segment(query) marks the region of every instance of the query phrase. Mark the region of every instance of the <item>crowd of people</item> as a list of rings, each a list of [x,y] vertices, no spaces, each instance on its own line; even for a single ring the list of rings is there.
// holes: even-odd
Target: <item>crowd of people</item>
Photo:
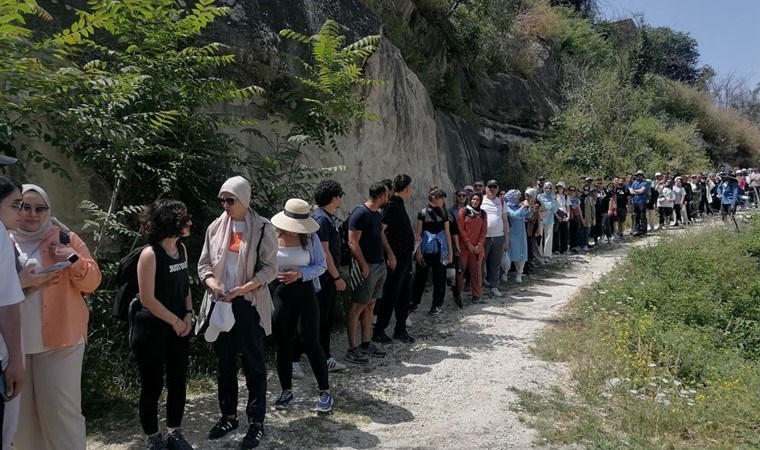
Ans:
[[[739,202],[758,203],[759,173],[751,170],[678,176],[658,172],[649,180],[642,171],[609,180],[583,178],[577,185],[538,178],[525,189],[501,190],[498,180],[477,180],[455,191],[449,203],[446,191],[434,186],[427,189],[427,205],[410,217],[407,206],[414,193],[413,179],[405,174],[371,184],[366,201],[352,208],[343,222],[336,217],[345,192],[336,180],[324,180],[316,186],[313,202],[293,198],[270,220],[259,215],[251,205],[251,184],[240,175],[228,179],[219,189],[220,216],[207,227],[202,251],[197,261],[198,275],[205,288],[197,319],[190,287],[189,255],[182,241],[193,229],[187,208],[180,200],[160,199],[145,209],[140,220],[147,244],[140,252],[137,267],[138,295],[129,306],[130,344],[140,377],[139,418],[149,449],[193,449],[180,430],[185,409],[189,342],[193,331],[211,344],[217,360],[217,393],[220,417],[207,434],[210,440],[219,439],[239,427],[238,357],[242,366],[248,392],[245,409],[248,427],[239,448],[256,448],[263,439],[267,400],[265,337],[271,335],[276,345],[276,370],[281,390],[273,408],[286,411],[294,400],[292,379],[305,377],[299,363],[305,352],[317,385],[315,411],[327,414],[333,407],[329,374],[347,369],[330,351],[337,292],[348,291],[346,363],[361,364],[386,355],[383,345],[390,342],[413,343],[409,315],[421,307],[429,278],[432,284],[431,317],[442,313],[449,287],[456,309],[501,297],[500,286],[513,280],[520,284],[533,268],[563,253],[588,251],[595,246],[673,226],[684,226],[716,211],[730,216]],[[74,449],[86,448],[85,422],[81,412],[81,374],[89,311],[83,297],[99,287],[102,274],[84,242],[53,216],[50,198],[42,187],[31,184],[20,185],[0,175],[0,222],[10,238],[0,239],[0,356],[4,373],[2,445],[4,449]],[[159,429],[158,402],[166,388],[166,433]],[[0,164],[12,164],[14,159],[0,156]],[[393,332],[387,331],[395,315]]]

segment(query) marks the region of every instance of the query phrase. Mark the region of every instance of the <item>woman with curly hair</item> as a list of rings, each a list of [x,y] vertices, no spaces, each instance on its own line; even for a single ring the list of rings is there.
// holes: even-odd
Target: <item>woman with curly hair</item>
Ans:
[[[151,204],[141,217],[142,229],[149,243],[141,252],[137,267],[140,310],[133,315],[131,322],[130,345],[137,361],[141,385],[139,405],[139,415],[142,428],[147,435],[147,449],[192,449],[185,439],[180,429],[185,407],[187,370],[189,365],[188,352],[193,311],[189,277],[187,251],[180,239],[189,236],[192,223],[184,204],[178,200],[161,199]],[[166,423],[168,430],[166,441],[159,431],[158,420],[158,403],[163,387],[164,374],[166,376]]]

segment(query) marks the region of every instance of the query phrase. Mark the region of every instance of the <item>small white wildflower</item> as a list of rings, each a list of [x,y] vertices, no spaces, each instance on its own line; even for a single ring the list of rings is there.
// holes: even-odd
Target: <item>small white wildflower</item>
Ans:
[[[638,390],[634,389],[630,389],[628,392],[634,395],[638,394]]]
[[[651,368],[656,367],[656,364],[654,363],[649,363],[648,366],[649,367]]]

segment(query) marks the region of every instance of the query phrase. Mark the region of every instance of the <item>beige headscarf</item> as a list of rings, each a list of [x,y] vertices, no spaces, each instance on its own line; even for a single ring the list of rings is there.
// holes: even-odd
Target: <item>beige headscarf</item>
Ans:
[[[41,196],[45,204],[48,208],[48,219],[37,231],[33,232],[25,231],[20,228],[14,231],[13,235],[16,242],[23,243],[38,242],[50,233],[51,229],[55,226],[68,233],[70,230],[56,218],[52,214],[52,209],[49,197],[46,191],[37,185],[31,184],[22,184],[22,194],[25,194],[29,192],[34,192]]]
[[[277,249],[276,236],[272,225],[248,207],[245,214],[246,232],[242,240],[235,279],[235,286],[240,286],[257,277],[263,286],[243,296],[255,305],[261,319],[260,324],[267,334],[271,334],[271,320],[274,307],[267,285],[277,277],[276,253]],[[202,280],[212,275],[218,280],[224,280],[226,276],[226,261],[232,230],[232,220],[225,211],[207,229],[204,245],[198,265],[198,273]],[[247,206],[250,202],[251,189],[249,182],[240,175],[227,180],[221,187],[220,192],[229,192]],[[206,293],[201,310],[201,317],[210,307],[210,293]],[[261,236],[260,252],[255,252]],[[260,267],[256,270],[257,262]]]

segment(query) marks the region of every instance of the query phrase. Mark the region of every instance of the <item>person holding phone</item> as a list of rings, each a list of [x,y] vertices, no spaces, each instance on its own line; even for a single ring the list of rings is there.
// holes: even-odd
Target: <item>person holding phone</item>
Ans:
[[[186,381],[189,362],[188,352],[193,312],[189,278],[187,251],[180,239],[189,236],[192,223],[184,204],[178,200],[161,199],[150,205],[141,216],[141,228],[150,243],[141,252],[137,267],[140,309],[131,320],[130,344],[137,362],[140,379],[139,417],[148,449],[168,449],[188,450],[192,449],[180,429],[186,400]],[[158,417],[158,402],[163,389],[164,376],[166,376],[166,425],[168,429],[166,438],[159,432]]]
[[[36,271],[67,261],[71,264],[57,272],[57,283],[27,288],[25,300],[21,305],[22,339],[25,358],[25,391],[21,399],[20,422],[14,441],[15,448],[22,450],[68,449],[77,450],[86,448],[85,420],[81,410],[81,376],[89,313],[82,293],[92,293],[101,283],[101,272],[84,242],[53,216],[50,199],[46,191],[37,185],[23,184],[23,203],[19,228],[11,234],[17,245],[19,262],[27,268],[32,267]]]
[[[198,273],[207,290],[201,308],[201,318],[196,326],[196,332],[205,335],[207,340],[212,341],[218,364],[218,398],[222,416],[208,433],[208,439],[218,439],[237,428],[238,382],[237,358],[240,354],[248,392],[248,400],[245,408],[249,426],[239,448],[246,449],[257,447],[265,435],[263,426],[266,410],[267,378],[264,348],[264,336],[272,334],[272,316],[274,307],[268,284],[277,278],[277,239],[273,225],[250,207],[251,185],[244,177],[237,176],[229,179],[221,186],[218,200],[224,211],[207,229],[203,248],[198,264]],[[219,301],[231,304],[235,323],[228,332],[210,333],[209,320],[213,305]]]

